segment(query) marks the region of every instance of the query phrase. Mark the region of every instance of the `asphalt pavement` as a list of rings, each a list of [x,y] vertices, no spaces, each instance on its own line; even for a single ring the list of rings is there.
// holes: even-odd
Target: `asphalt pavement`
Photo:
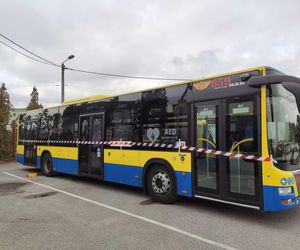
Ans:
[[[16,163],[0,164],[0,249],[281,249],[300,249],[300,206],[286,212],[274,213],[262,213],[255,210],[198,199],[180,198],[176,204],[166,205],[155,202],[140,189],[101,181],[64,175],[52,177],[39,176],[25,177],[29,173],[36,170]]]

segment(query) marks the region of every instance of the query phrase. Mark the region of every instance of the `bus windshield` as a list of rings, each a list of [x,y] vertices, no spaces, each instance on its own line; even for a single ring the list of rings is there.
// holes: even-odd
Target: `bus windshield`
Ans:
[[[282,170],[292,171],[300,168],[300,132],[299,128],[300,122],[300,118],[299,109],[297,103],[297,97],[282,84],[278,84],[274,85],[268,86],[267,109],[267,120],[268,138],[269,152],[277,162],[274,165]]]

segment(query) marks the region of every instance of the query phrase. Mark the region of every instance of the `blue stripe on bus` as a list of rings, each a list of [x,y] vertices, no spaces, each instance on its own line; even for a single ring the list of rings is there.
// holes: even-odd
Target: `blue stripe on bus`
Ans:
[[[78,162],[77,160],[58,158],[52,158],[53,167],[54,171],[62,173],[70,174],[74,175],[78,175]],[[40,168],[41,166],[41,157],[39,156],[37,156],[36,160],[36,164],[37,168]]]
[[[104,180],[107,181],[125,184],[140,187],[142,186],[142,174],[143,168],[135,166],[120,165],[116,164],[111,164],[105,163],[104,166]]]
[[[279,195],[278,187],[272,186],[263,186],[264,206],[264,211],[281,211],[289,209],[295,206],[297,202],[297,201],[295,198],[295,193],[294,193],[287,195]],[[289,204],[282,204],[280,200],[291,199],[292,199],[293,202]]]
[[[104,166],[104,180],[112,182],[125,184],[140,187],[142,186],[142,180],[143,168],[135,166],[131,166],[115,164],[110,164],[106,163]],[[176,171],[177,187],[177,192],[179,195],[192,197],[191,172],[184,172],[184,177],[181,171]]]
[[[38,156],[36,158],[36,166],[39,170],[41,166],[40,167],[41,163],[41,158],[42,157]]]
[[[177,187],[177,191],[178,195],[186,196],[191,197],[192,197],[192,185],[191,172],[186,172],[176,171]],[[183,175],[184,172],[184,177]]]
[[[16,154],[16,159],[18,163],[19,161],[19,163],[24,165],[24,155],[22,154]]]
[[[78,175],[78,162],[79,161],[70,159],[56,158],[52,158],[54,172],[55,171],[62,173],[70,174],[74,175]]]
[[[70,174],[74,175],[78,175],[78,161],[76,160],[65,159],[59,158],[52,158],[53,170],[60,173]],[[41,158],[42,157],[38,156],[36,158],[36,166],[37,168],[41,168]]]

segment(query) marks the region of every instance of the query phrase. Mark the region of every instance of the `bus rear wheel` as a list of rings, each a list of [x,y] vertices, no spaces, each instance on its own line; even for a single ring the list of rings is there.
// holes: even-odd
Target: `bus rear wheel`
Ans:
[[[50,153],[45,153],[42,159],[41,168],[42,168],[42,172],[45,176],[50,177],[54,176],[54,172],[53,167],[52,157]]]
[[[147,190],[148,192],[154,200],[159,202],[162,203],[169,204],[175,202],[178,198],[176,190],[176,181],[175,177],[174,172],[169,170],[170,169],[163,165],[155,165],[150,168],[150,169],[147,174]]]

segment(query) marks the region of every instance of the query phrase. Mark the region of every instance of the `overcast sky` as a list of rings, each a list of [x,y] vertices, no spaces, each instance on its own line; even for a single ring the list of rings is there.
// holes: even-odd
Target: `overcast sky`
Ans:
[[[223,1],[205,0],[190,1],[172,0],[132,1],[128,0],[74,1],[48,0],[30,1],[0,0],[0,33],[10,38],[21,45],[43,57],[59,64],[72,53],[76,57],[65,63],[67,67],[117,74],[172,78],[197,78],[260,65],[272,66],[286,73],[300,76],[300,13],[300,1],[282,0]],[[40,102],[45,106],[60,104],[60,79],[61,69],[33,61],[0,44],[0,82],[6,83],[14,107],[23,107],[28,104],[33,86],[36,85],[40,94]],[[65,80],[68,85],[66,89],[66,100],[96,94],[117,94],[172,83],[167,81],[154,81],[106,77],[66,71]],[[7,42],[1,37],[0,41]]]

